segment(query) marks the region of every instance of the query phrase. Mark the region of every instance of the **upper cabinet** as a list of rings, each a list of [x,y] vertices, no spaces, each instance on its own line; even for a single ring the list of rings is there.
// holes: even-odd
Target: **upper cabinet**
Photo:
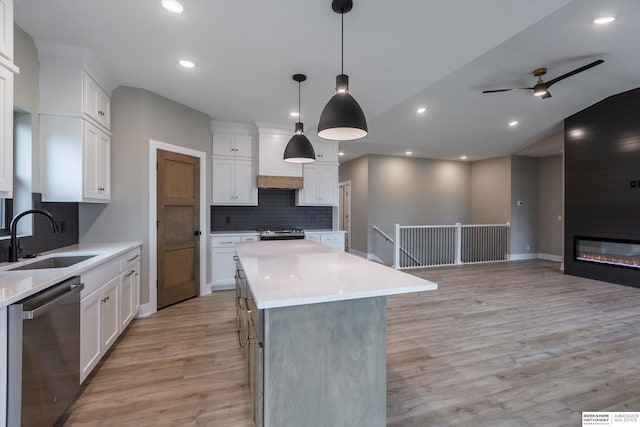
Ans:
[[[13,91],[14,75],[20,71],[13,63],[13,0],[0,0],[0,198],[11,198],[13,194]]]
[[[338,163],[338,142],[332,141],[322,140],[318,138],[312,138],[311,140],[316,156],[316,162],[321,163]]]
[[[233,157],[254,158],[255,156],[254,150],[255,150],[254,138],[252,136],[239,134],[237,135],[221,133],[217,133],[213,135],[213,155],[216,156]]]
[[[13,0],[0,0],[0,55],[11,62],[13,62],[14,48],[14,32],[13,9]]]
[[[213,122],[212,127],[213,139],[212,154],[212,205],[258,205],[258,195],[256,173],[255,146],[256,132],[249,126],[242,124],[219,122]]]
[[[111,101],[110,94],[100,82],[91,64],[91,55],[84,49],[39,43],[40,73],[40,140],[42,171],[43,177],[42,200],[49,202],[75,202],[108,203],[111,197],[110,185],[111,171]]]
[[[103,127],[109,131],[111,127],[111,98],[96,82],[93,78],[86,73],[83,73],[83,113],[88,117],[94,120]]]
[[[303,165],[303,175],[304,181],[303,188],[298,190],[296,196],[296,205],[301,206],[336,206],[339,204],[338,193],[339,180],[338,175],[338,142],[334,141],[326,141],[311,135],[309,138],[313,145],[316,156],[316,162]]]

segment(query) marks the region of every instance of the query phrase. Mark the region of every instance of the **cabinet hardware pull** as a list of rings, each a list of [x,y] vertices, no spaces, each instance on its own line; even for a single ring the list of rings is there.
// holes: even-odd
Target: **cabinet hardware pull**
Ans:
[[[136,272],[134,271],[136,270],[134,270],[130,271],[127,275],[126,273],[125,277],[129,277]]]
[[[136,255],[131,258],[127,259],[127,262],[130,262],[136,259],[141,255],[138,254]]]
[[[230,241],[226,241],[224,242],[220,242],[220,244],[230,244],[234,243]]]

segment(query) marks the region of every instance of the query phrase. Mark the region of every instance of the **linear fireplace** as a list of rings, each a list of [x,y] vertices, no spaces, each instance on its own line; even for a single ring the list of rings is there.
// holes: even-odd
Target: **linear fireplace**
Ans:
[[[575,237],[575,260],[577,261],[609,265],[619,267],[640,269],[640,242],[636,241],[623,240],[603,239],[584,237]]]

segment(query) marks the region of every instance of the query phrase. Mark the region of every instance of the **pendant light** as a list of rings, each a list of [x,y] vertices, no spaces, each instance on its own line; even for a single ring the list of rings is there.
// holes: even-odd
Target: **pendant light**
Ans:
[[[341,14],[342,23],[341,46],[341,74],[336,77],[336,92],[324,108],[320,117],[318,128],[318,136],[325,139],[336,140],[342,141],[359,139],[364,137],[368,134],[368,129],[365,116],[361,108],[357,102],[349,93],[348,87],[349,83],[349,76],[344,74],[344,14],[349,12],[353,6],[353,0],[332,0],[332,8],[334,12]]]
[[[291,163],[310,163],[316,161],[315,152],[311,143],[303,132],[303,123],[301,122],[300,105],[300,90],[301,82],[306,81],[306,76],[303,74],[295,74],[292,79],[298,83],[299,89],[299,94],[298,99],[299,103],[298,108],[298,121],[295,125],[295,134],[292,136],[287,145],[284,152],[284,161]]]

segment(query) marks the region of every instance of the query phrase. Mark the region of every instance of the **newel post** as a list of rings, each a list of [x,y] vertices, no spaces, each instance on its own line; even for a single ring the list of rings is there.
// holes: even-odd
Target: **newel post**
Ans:
[[[455,223],[456,228],[455,231],[455,264],[460,264],[462,263],[461,258],[461,246],[462,242],[461,235],[461,230],[462,228],[461,223],[457,222],[458,223]]]
[[[395,233],[394,242],[394,249],[393,264],[393,268],[398,269],[400,269],[400,225],[398,224],[394,224],[394,235]]]

